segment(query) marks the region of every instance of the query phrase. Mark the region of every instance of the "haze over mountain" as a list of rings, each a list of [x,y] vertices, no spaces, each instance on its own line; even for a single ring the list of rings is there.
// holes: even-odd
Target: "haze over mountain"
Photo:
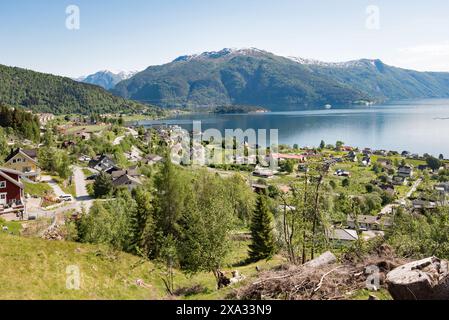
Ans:
[[[109,92],[99,86],[77,82],[69,78],[36,72],[25,69],[0,65],[0,104],[8,105],[13,107],[18,106],[38,112],[50,112],[56,114],[65,114],[74,113],[85,114],[96,113],[129,112],[152,109],[150,107],[137,102],[124,99],[113,95]]]
[[[134,75],[138,73],[138,71],[131,71],[129,72],[123,71],[115,73],[108,70],[103,70],[90,75],[78,78],[73,80],[81,82],[97,85],[102,87],[108,90],[114,88],[116,84],[124,80],[128,79]]]
[[[167,64],[159,66],[152,66],[128,79],[117,84],[112,92],[123,97],[167,107],[234,105],[255,105],[267,107],[273,110],[323,106],[325,104],[340,105],[400,99],[449,97],[449,73],[420,72],[388,66],[379,60],[364,59],[342,63],[326,63],[307,59],[278,56],[262,50],[251,48],[249,49],[226,49],[216,52],[205,52],[201,54],[182,56]]]

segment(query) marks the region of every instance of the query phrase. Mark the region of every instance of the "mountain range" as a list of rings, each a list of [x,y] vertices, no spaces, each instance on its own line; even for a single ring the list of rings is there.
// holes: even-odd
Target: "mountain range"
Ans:
[[[441,98],[449,97],[449,73],[427,72],[420,72],[393,67],[378,60],[363,59],[341,63],[329,63],[293,57],[284,57],[254,48],[248,49],[225,49],[215,52],[205,52],[201,54],[181,56],[169,63],[158,66],[152,66],[128,79],[120,82],[110,92],[122,97],[165,107],[195,107],[225,105],[254,105],[266,107],[272,110],[323,106],[324,104],[343,105],[358,103],[381,102],[389,100],[423,98]]]
[[[132,71],[128,72],[124,71],[117,72],[115,73],[108,70],[103,70],[93,74],[74,79],[77,81],[100,86],[108,90],[114,88],[118,83],[122,81],[130,78],[139,72],[137,71]]]
[[[19,106],[39,112],[51,112],[56,114],[73,113],[91,114],[96,113],[157,111],[149,105],[171,108],[233,106],[256,106],[275,111],[280,110],[322,107],[329,104],[334,105],[363,104],[405,99],[438,98],[449,98],[449,73],[437,72],[421,72],[389,66],[380,60],[364,59],[340,63],[330,63],[294,57],[283,57],[258,49],[225,49],[215,52],[205,52],[200,54],[181,56],[167,64],[149,67],[145,70],[137,73],[113,73],[109,71],[102,71],[75,81],[68,78],[0,65],[0,104]]]

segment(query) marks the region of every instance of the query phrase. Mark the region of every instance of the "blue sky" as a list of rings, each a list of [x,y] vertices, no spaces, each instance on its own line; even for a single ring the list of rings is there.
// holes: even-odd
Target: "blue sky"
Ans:
[[[254,47],[282,55],[312,58],[327,61],[343,61],[361,58],[379,58],[390,64],[420,70],[449,71],[449,2],[445,0],[410,1],[400,0],[391,1],[340,0],[105,0],[2,0],[0,4],[0,63],[74,77],[105,69],[114,70],[141,70],[151,65],[166,63],[181,55],[231,48]],[[80,8],[80,29],[75,31],[66,29],[66,7],[73,4]],[[367,8],[370,4],[379,7],[379,29],[367,28]]]

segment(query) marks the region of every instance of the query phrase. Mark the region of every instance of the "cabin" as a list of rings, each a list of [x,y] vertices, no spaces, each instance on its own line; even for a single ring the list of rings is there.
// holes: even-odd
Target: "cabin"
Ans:
[[[406,178],[402,176],[396,175],[397,176],[393,176],[393,180],[392,181],[393,185],[398,185],[396,186],[405,185],[407,183],[407,179]]]
[[[102,155],[95,158],[90,161],[88,166],[93,169],[99,171],[105,171],[109,170],[114,167],[115,167],[115,161],[110,157],[106,155]]]
[[[358,160],[357,153],[353,151],[350,151],[347,156],[347,159],[351,162],[357,162]]]
[[[306,155],[290,154],[272,153],[268,159],[266,160],[269,162],[273,160],[284,161],[288,160],[292,160],[302,163],[304,163],[307,159]]]
[[[351,173],[349,171],[341,170],[343,169],[338,169],[334,174],[334,175],[342,177],[351,177]]]
[[[162,157],[158,155],[151,154],[146,156],[145,156],[143,160],[143,163],[149,165],[153,165],[155,164],[163,161],[163,157]]]
[[[139,186],[143,185],[142,184],[138,178],[132,177],[127,174],[124,174],[112,181],[113,186],[117,188],[124,187],[131,191]]]
[[[257,167],[253,173],[254,176],[256,176],[264,178],[269,178],[273,177],[275,173],[274,171],[267,168]]]
[[[393,195],[395,194],[395,188],[393,184],[385,183],[387,184],[383,184],[379,185],[380,189],[381,189],[390,194]]]
[[[38,165],[38,155],[37,150],[33,149],[26,149],[19,148],[15,149],[12,149],[10,153],[5,160],[4,167],[21,173],[21,177],[24,177],[33,181],[39,181],[41,171]]]
[[[359,238],[357,232],[354,230],[348,229],[330,228],[332,229],[326,231],[327,238],[331,241],[334,246],[342,246],[349,245],[353,242],[358,240]]]
[[[387,217],[363,215],[358,215],[357,220],[358,228],[363,231],[382,231],[387,228],[391,227],[392,223],[391,219]],[[351,217],[347,217],[347,224],[349,229],[356,229],[356,220]]]
[[[0,215],[10,213],[14,213],[22,217],[25,212],[24,191],[24,187],[20,180],[21,172],[9,169],[10,168],[0,168]]]
[[[267,194],[268,192],[268,187],[267,185],[259,184],[252,184],[252,189],[255,193],[262,194]]]
[[[372,155],[373,153],[373,152],[370,148],[367,148],[363,149],[362,153],[365,155]]]
[[[369,155],[365,155],[362,160],[362,165],[366,166],[370,166],[371,164],[371,159]]]
[[[400,176],[406,178],[411,178],[413,175],[413,170],[411,166],[406,165],[404,166],[400,166],[398,170],[398,176]]]
[[[415,211],[428,210],[432,210],[437,208],[437,203],[433,201],[429,201],[422,199],[416,199],[412,201],[413,210],[414,209]]]
[[[435,186],[435,190],[440,192],[441,193],[448,194],[449,192],[449,182],[443,182],[445,183],[440,183],[436,185]]]

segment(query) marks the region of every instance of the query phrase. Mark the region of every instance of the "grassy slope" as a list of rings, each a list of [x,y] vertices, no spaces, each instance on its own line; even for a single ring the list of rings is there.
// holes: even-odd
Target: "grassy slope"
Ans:
[[[23,182],[25,189],[25,193],[27,194],[34,195],[39,197],[43,197],[46,193],[52,193],[53,191],[51,187],[48,184],[44,183],[31,183],[23,181]]]
[[[68,242],[51,242],[35,238],[28,238],[8,235],[0,232],[0,295],[0,299],[163,299],[166,295],[160,276],[160,270],[153,264],[149,262],[143,262],[137,257],[123,253],[113,253],[104,247]],[[201,285],[206,289],[201,293],[187,298],[192,299],[224,299],[233,288],[219,291],[215,290],[214,277],[208,273],[202,273],[188,278],[180,272],[176,272],[175,281],[175,287],[191,287],[197,284]],[[81,290],[66,290],[66,267],[74,264],[81,269]],[[237,263],[246,257],[247,243],[237,241],[231,263]],[[245,275],[250,277],[256,274],[255,264],[231,268],[227,270],[237,269]],[[273,261],[257,263],[262,269],[280,263],[277,259]],[[137,279],[141,279],[150,286],[145,288],[135,285]]]

